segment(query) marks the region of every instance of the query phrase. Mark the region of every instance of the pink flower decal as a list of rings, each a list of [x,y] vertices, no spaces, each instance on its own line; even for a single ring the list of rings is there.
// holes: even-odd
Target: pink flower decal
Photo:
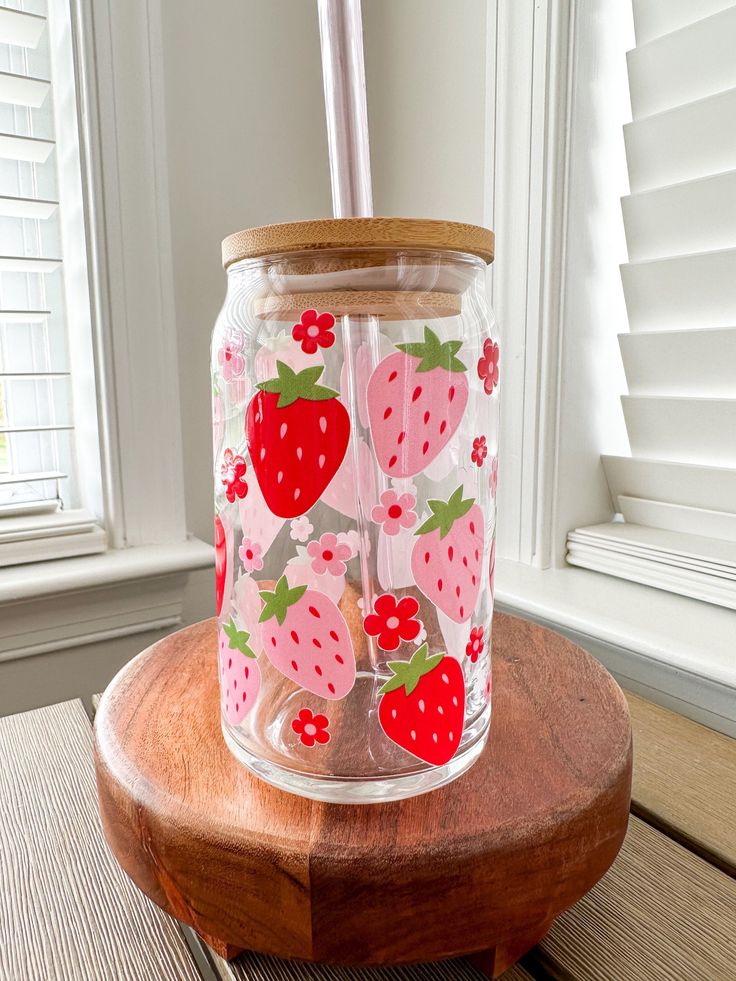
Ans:
[[[471,461],[479,467],[482,466],[487,455],[488,450],[485,436],[482,435],[473,439],[473,446],[471,454]]]
[[[303,312],[299,323],[295,324],[292,330],[292,336],[294,340],[301,342],[302,351],[307,354],[314,354],[319,347],[328,348],[332,346],[335,340],[333,329],[335,324],[335,317],[330,313],[326,312],[319,314],[313,308]]]
[[[305,514],[294,519],[290,523],[290,537],[292,540],[304,543],[308,540],[314,528],[308,517]]]
[[[310,709],[304,708],[299,711],[297,718],[292,721],[292,730],[298,734],[301,742],[305,746],[311,748],[317,743],[322,744],[328,743],[331,737],[328,730],[329,724],[328,718],[322,714],[314,714]]]
[[[416,499],[413,494],[405,493],[398,495],[395,490],[387,490],[382,493],[380,498],[381,504],[374,507],[371,512],[371,517],[373,521],[383,526],[383,530],[386,535],[393,536],[398,534],[401,528],[412,528],[418,519],[415,509]]]
[[[489,480],[489,484],[492,498],[496,499],[498,478],[498,456],[493,456],[491,463],[491,467]]]
[[[364,629],[367,634],[378,638],[378,646],[383,650],[388,652],[397,650],[401,642],[414,640],[423,628],[423,624],[416,616],[419,609],[418,601],[413,596],[405,596],[397,601],[396,596],[385,592],[374,601],[374,612],[365,617]]]
[[[484,629],[482,625],[480,626],[475,626],[471,628],[469,641],[466,646],[466,654],[470,659],[472,663],[476,663],[484,648]]]
[[[490,395],[498,384],[499,380],[499,345],[489,338],[485,340],[483,347],[483,356],[478,360],[477,370],[479,378],[483,381],[486,394]]]
[[[354,529],[348,530],[350,531],[338,533],[337,537],[339,543],[347,545],[350,549],[350,559],[359,553],[361,545],[360,536],[358,531]]]
[[[230,382],[243,374],[245,369],[245,360],[243,355],[244,339],[239,330],[231,329],[226,335],[218,352],[218,360],[224,380]]]
[[[262,549],[261,545],[252,541],[248,538],[244,538],[239,549],[239,556],[246,572],[259,571],[263,569]]]
[[[307,554],[312,558],[311,567],[314,572],[319,575],[327,573],[333,576],[342,576],[346,570],[346,561],[352,557],[352,551],[349,545],[338,541],[337,535],[330,533],[325,533],[317,540],[310,541],[307,547]]]
[[[243,457],[239,455],[235,455],[232,449],[228,448],[224,452],[222,465],[220,469],[222,483],[225,487],[226,499],[231,503],[235,502],[236,497],[242,499],[248,494],[248,485],[245,479],[247,464]]]

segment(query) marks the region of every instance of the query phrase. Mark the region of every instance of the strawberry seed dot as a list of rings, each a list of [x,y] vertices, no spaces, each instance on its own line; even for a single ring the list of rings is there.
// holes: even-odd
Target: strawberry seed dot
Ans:
[[[312,640],[313,645],[320,649],[321,649],[322,645],[318,638],[314,637]]]
[[[334,684],[330,683],[328,683],[328,690],[329,690],[331,694],[335,694],[335,688]]]
[[[417,737],[416,736],[416,732],[415,730],[411,730],[410,735],[412,740],[415,741]]]
[[[308,612],[313,616],[317,618],[320,618],[320,614],[316,607],[312,606],[308,606]]]
[[[397,439],[397,443],[400,444],[403,442],[406,436],[406,432],[405,431],[401,431]]]
[[[392,407],[388,406],[385,410],[383,415],[383,419],[386,420],[389,418],[392,413]]]
[[[316,674],[320,677],[321,677],[323,673],[322,669],[320,665],[315,665],[314,668]]]
[[[344,660],[340,654],[335,654],[334,657],[335,657],[335,661],[340,664],[344,664]]]
[[[298,665],[296,661],[295,660],[291,660],[291,665],[294,671],[298,671]]]
[[[392,371],[389,376],[388,381],[389,383],[395,380],[397,376],[397,371]]]
[[[414,390],[412,394],[412,402],[416,402],[420,396],[423,388],[419,385]]]
[[[396,463],[398,459],[396,455],[392,455],[389,461],[388,466],[390,470]]]
[[[339,638],[335,630],[330,630],[329,634],[332,639],[336,642],[340,639]]]

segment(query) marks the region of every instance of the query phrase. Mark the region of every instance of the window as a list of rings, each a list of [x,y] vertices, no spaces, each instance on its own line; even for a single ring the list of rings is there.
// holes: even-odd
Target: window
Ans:
[[[47,7],[46,0],[17,0],[0,8],[0,565],[102,550],[106,539],[97,523],[101,514],[100,472],[85,239],[70,12],[62,1]]]
[[[736,610],[736,212],[736,139],[733,123],[736,92],[736,2],[719,0],[703,5],[660,5],[639,1],[634,7],[638,43],[627,55],[633,120],[624,128],[631,193],[622,200],[629,258],[621,268],[630,331],[618,335],[629,393],[621,398],[632,455],[603,455],[603,465],[620,521],[575,529],[568,541],[570,563]]]
[[[653,562],[653,539],[636,544],[649,547],[648,571],[659,570],[658,582],[643,574],[631,540],[618,552],[612,537],[670,535],[665,529],[612,520],[622,506],[621,495],[657,501],[657,488],[698,493],[704,511],[734,497],[733,466],[722,457],[711,465],[671,462],[679,482],[662,477],[662,462],[636,449],[620,400],[630,383],[633,397],[657,401],[656,389],[635,393],[627,344],[644,347],[666,343],[650,327],[625,335],[631,302],[638,303],[637,284],[622,282],[618,264],[628,262],[655,271],[660,261],[631,250],[641,224],[623,223],[619,198],[644,221],[646,201],[636,196],[660,184],[640,185],[627,172],[634,151],[639,165],[663,170],[662,185],[688,181],[688,174],[674,171],[674,145],[658,128],[679,116],[695,117],[706,103],[725,106],[719,123],[680,126],[680,161],[709,152],[714,173],[736,169],[733,117],[733,29],[723,27],[721,54],[679,56],[667,77],[669,94],[681,98],[686,75],[696,88],[684,105],[635,106],[632,123],[626,54],[636,44],[643,47],[642,67],[660,75],[649,61],[666,36],[734,7],[734,0],[635,0],[631,3],[543,3],[490,0],[487,102],[489,110],[488,207],[486,222],[496,229],[497,253],[493,269],[494,304],[502,331],[502,402],[496,595],[498,607],[559,629],[603,661],[626,686],[724,732],[736,733],[733,606],[701,600],[733,592],[734,573],[723,567],[727,542],[716,542],[721,554],[694,556],[729,574],[710,578],[710,596],[662,588],[673,579],[668,561]],[[659,209],[660,224],[649,225],[649,245],[674,225],[690,230],[685,252],[730,250],[722,238],[697,245],[690,211],[677,214]],[[716,342],[736,322],[733,302],[721,308],[729,322],[690,324],[700,343]],[[685,391],[686,375],[675,358],[669,380],[677,379],[676,399],[697,401],[705,394]],[[680,582],[693,580],[685,568],[687,546],[680,538]],[[735,397],[710,389],[710,411]],[[711,380],[724,379],[726,368],[717,372],[702,345]],[[638,471],[638,487],[615,477]],[[718,228],[725,229],[733,211],[723,207]],[[580,562],[569,564],[568,538]],[[572,528],[588,539],[576,542]],[[716,86],[703,92],[703,79]]]

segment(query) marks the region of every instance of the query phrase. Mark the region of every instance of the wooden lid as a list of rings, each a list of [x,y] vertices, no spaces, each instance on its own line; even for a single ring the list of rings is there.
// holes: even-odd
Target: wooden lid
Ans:
[[[322,219],[261,226],[235,233],[224,239],[222,246],[223,264],[226,269],[233,263],[246,259],[293,252],[359,248],[420,249],[466,253],[477,256],[487,263],[492,263],[494,256],[494,232],[480,226],[443,220],[375,217],[369,218]]]

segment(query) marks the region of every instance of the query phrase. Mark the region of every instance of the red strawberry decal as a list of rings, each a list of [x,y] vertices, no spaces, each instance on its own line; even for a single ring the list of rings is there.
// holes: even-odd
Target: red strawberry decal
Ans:
[[[276,361],[277,377],[257,385],[258,392],[249,403],[246,415],[246,435],[253,468],[264,498],[271,512],[283,518],[292,518],[303,514],[313,506],[333,479],[346,453],[350,435],[349,414],[337,398],[338,393],[317,383],[324,370],[323,366],[309,367],[297,373],[283,361]]]
[[[249,645],[250,636],[248,632],[239,630],[231,618],[228,624],[222,626],[219,633],[219,645],[220,685],[221,701],[226,717],[231,724],[238,725],[253,707],[261,685],[261,674],[256,659],[256,655]]]
[[[224,597],[227,568],[227,543],[225,529],[220,517],[216,515],[214,536],[215,558],[216,596],[216,614],[219,616],[222,610]]]
[[[283,575],[278,581],[274,591],[259,592],[264,605],[259,621],[262,625],[261,640],[269,660],[279,671],[305,689],[327,699],[341,699],[353,688],[356,671],[355,656],[349,629],[339,609],[331,599],[322,593],[302,585],[291,588]]]
[[[469,387],[465,373],[467,368],[456,356],[462,341],[454,340],[442,342],[430,328],[425,325],[423,342],[397,345],[398,351],[381,361],[372,374],[368,384],[367,399],[372,438],[378,463],[382,471],[391,477],[409,477],[421,472],[445,447],[459,426],[468,401]]]
[[[447,501],[431,500],[427,502],[433,514],[416,530],[417,540],[412,551],[411,566],[415,581],[422,593],[453,621],[461,624],[471,617],[479,594],[484,544],[484,525],[482,511],[472,498],[463,500],[463,489],[460,485]]]
[[[457,751],[463,732],[465,691],[462,669],[456,660],[442,652],[429,656],[426,642],[418,648],[409,662],[393,661],[387,665],[394,675],[380,690],[379,719],[383,731],[390,740],[424,762],[438,766],[443,765],[450,761]]]

